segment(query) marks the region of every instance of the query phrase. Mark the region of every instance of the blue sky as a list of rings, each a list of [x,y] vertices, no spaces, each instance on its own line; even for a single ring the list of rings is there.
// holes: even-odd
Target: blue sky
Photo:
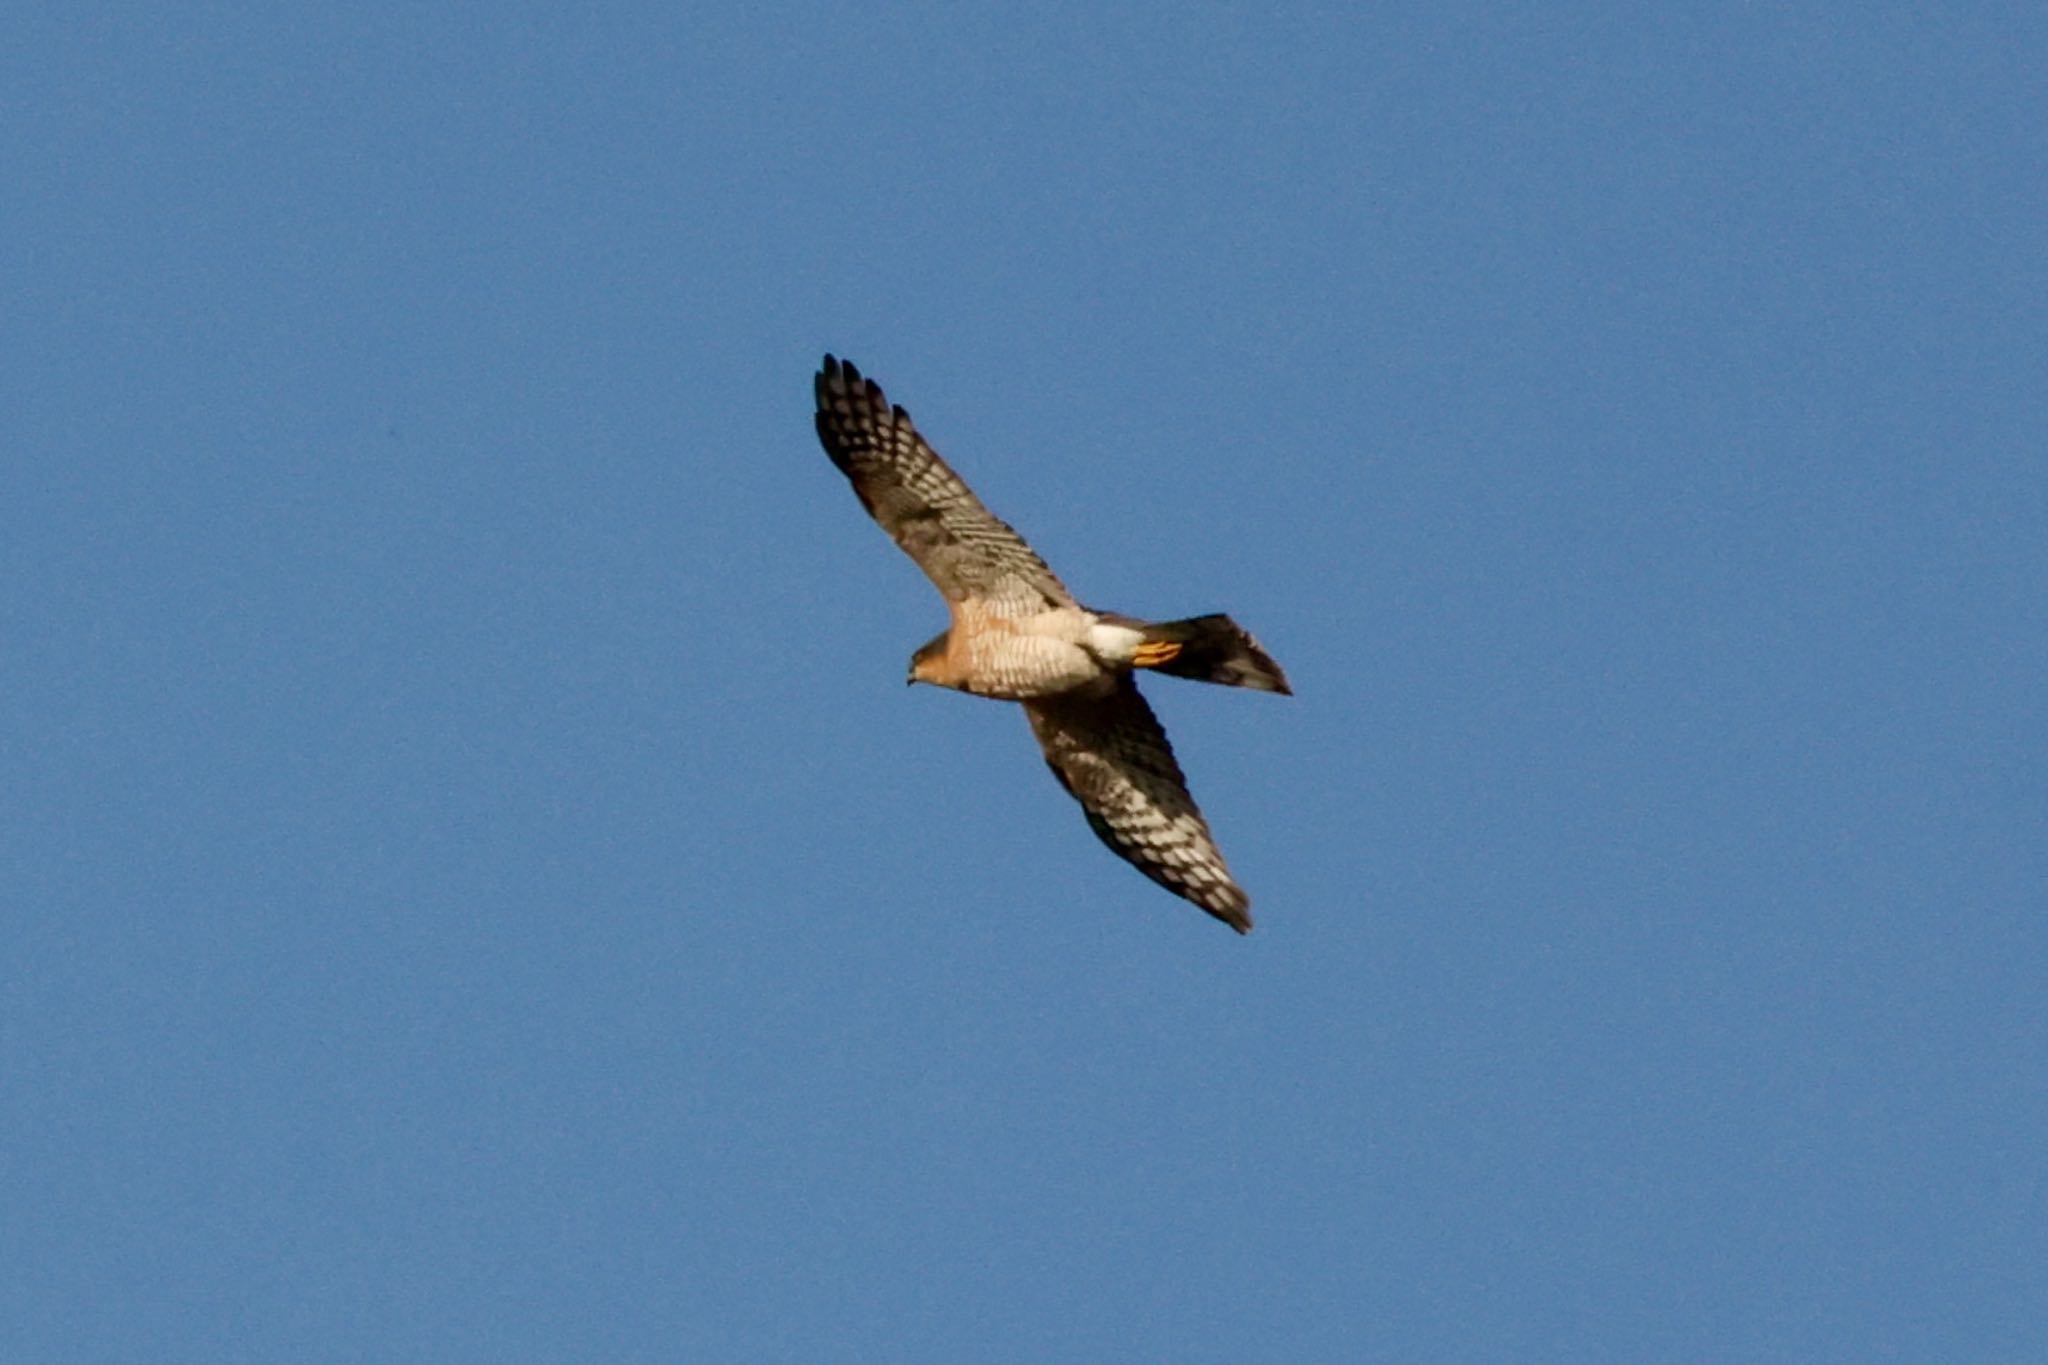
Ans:
[[[0,413],[0,845],[10,928],[0,984],[0,1354],[11,1361],[670,1360],[2030,1360],[2048,1357],[2048,718],[2046,25],[2036,7],[1096,6],[98,7],[15,15],[0,51],[0,331],[9,361]],[[870,371],[1087,601],[1144,616],[1231,610],[1288,666],[1298,697],[1148,684],[1260,922],[1242,941],[1099,848],[1009,709],[901,683],[942,604],[862,514],[810,434],[810,374],[828,349]]]

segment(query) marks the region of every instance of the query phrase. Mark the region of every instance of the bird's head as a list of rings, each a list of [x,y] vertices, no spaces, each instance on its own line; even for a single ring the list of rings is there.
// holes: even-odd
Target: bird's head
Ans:
[[[907,685],[923,682],[940,685],[938,671],[946,652],[950,631],[941,633],[915,651],[910,660],[906,680]]]

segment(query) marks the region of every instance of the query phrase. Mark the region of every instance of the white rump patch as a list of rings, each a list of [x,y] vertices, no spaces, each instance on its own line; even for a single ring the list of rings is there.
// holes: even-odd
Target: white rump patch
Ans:
[[[1141,631],[1129,626],[1097,620],[1088,625],[1085,639],[1086,647],[1099,658],[1116,663],[1128,663],[1144,638]]]

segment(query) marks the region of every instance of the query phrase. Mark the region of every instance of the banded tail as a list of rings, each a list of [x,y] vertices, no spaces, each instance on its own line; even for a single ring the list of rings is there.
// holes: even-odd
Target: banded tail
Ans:
[[[1193,680],[1292,695],[1283,671],[1248,632],[1223,613],[1167,622],[1142,624],[1143,639],[1133,655],[1133,665]]]

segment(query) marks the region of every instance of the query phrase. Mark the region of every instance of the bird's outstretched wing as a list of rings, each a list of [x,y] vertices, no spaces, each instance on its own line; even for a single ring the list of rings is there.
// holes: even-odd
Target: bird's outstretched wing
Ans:
[[[979,598],[994,615],[1025,615],[1053,606],[1074,605],[1074,598],[1043,561],[1013,529],[993,515],[918,433],[907,411],[889,403],[880,387],[850,364],[827,355],[815,380],[817,433],[828,456],[848,477],[863,506],[952,603]]]
[[[1120,674],[1109,692],[1091,697],[1078,692],[1024,701],[1023,705],[1053,773],[1082,807],[1091,828],[1108,847],[1155,881],[1243,933],[1250,931],[1249,898],[1233,879],[1187,787],[1163,728],[1128,674]]]

